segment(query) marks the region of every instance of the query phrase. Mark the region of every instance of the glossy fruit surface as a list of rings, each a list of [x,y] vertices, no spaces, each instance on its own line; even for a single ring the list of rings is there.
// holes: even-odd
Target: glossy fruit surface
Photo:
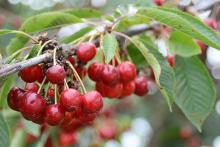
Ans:
[[[57,125],[61,122],[64,117],[64,115],[65,111],[57,104],[54,104],[47,106],[45,112],[45,120],[48,124],[53,125]]]
[[[55,84],[59,84],[63,82],[65,77],[66,77],[66,73],[63,67],[59,65],[55,65],[47,69],[46,74],[47,79],[52,83]]]
[[[136,69],[134,64],[128,61],[126,61],[124,62],[119,65],[118,65],[117,69],[118,68],[120,74],[120,78],[121,82],[125,83],[128,82],[132,81],[136,76]]]
[[[147,94],[148,90],[147,79],[143,76],[137,76],[134,81],[135,83],[135,94],[139,96],[143,96],[143,95]]]
[[[102,72],[104,68],[104,64],[95,62],[91,64],[88,69],[88,75],[90,78],[92,80],[98,82],[96,81],[100,81],[100,77]]]
[[[20,98],[24,93],[25,91],[17,87],[13,87],[9,92],[7,98],[7,102],[10,108],[16,111],[19,111],[19,104]]]
[[[22,80],[28,83],[31,83],[35,81],[39,81],[41,80],[43,76],[43,72],[40,66],[39,65],[35,65],[30,67],[25,68],[20,71],[20,76]]]
[[[129,81],[131,82],[123,83],[123,89],[121,95],[121,97],[125,97],[131,95],[135,90],[135,82],[133,81]]]
[[[91,60],[91,59],[95,57],[96,53],[96,46],[92,43],[83,43],[81,44],[80,44],[78,48],[76,53],[79,60],[83,62],[87,62]]]
[[[119,82],[120,78],[120,76],[119,72],[117,68],[111,65],[105,65],[103,70],[101,74],[101,80],[102,80],[104,84],[111,86],[115,85]]]
[[[25,90],[28,91],[37,93],[37,92],[39,88],[39,86],[35,83],[27,83],[25,87]]]

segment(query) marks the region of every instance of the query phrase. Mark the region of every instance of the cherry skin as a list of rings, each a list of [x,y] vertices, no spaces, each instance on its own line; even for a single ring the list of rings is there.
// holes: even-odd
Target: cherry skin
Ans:
[[[31,83],[35,81],[41,81],[41,80],[43,76],[43,72],[40,66],[38,65],[33,65],[33,66],[25,68],[20,71],[20,76],[22,80],[28,83]]]
[[[52,99],[55,95],[54,89],[50,88],[48,88],[47,92],[47,96],[50,97],[52,97]]]
[[[27,83],[25,87],[25,90],[28,91],[37,93],[37,92],[39,88],[39,86],[35,83]]]
[[[74,67],[75,64],[75,58],[72,56],[68,56],[67,59]]]
[[[111,86],[115,85],[119,82],[120,78],[120,76],[119,72],[117,68],[111,65],[105,65],[103,71],[101,73],[101,80],[102,80],[104,84]]]
[[[117,128],[115,124],[116,123],[114,123],[110,121],[106,121],[98,130],[98,131],[100,138],[105,139],[103,140],[107,140],[114,139],[117,135]]]
[[[88,75],[90,79],[97,82],[98,81],[100,81],[100,77],[102,72],[104,68],[104,64],[95,62],[91,64],[88,69]]]
[[[53,125],[57,125],[61,122],[64,117],[64,115],[65,111],[57,104],[54,104],[47,106],[45,112],[45,120],[48,124]]]
[[[52,67],[48,68],[46,72],[46,76],[49,81],[54,84],[59,84],[63,82],[66,76],[66,71],[65,73],[64,67],[63,67],[59,65],[53,65]]]
[[[204,52],[205,51],[207,47],[204,43],[199,40],[195,40],[195,42],[200,48],[202,52],[203,54]]]
[[[93,58],[95,57],[96,53],[96,46],[92,43],[84,43],[80,44],[78,48],[76,53],[79,60],[85,63],[89,61]]]
[[[204,22],[205,24],[213,29],[217,29],[218,25],[217,21],[216,20],[212,18],[207,18],[209,19],[205,19]]]
[[[120,83],[117,84],[113,86],[110,86],[106,85],[103,83],[102,87],[103,85],[104,95],[105,93],[106,97],[111,98],[116,98],[120,97],[123,90],[123,85]]]
[[[64,147],[65,146],[67,146],[71,144],[75,144],[77,141],[77,137],[75,133],[71,132],[72,133],[63,132],[59,134],[58,141],[60,145]]]
[[[117,69],[118,68],[120,74],[120,78],[121,82],[125,83],[128,82],[133,81],[136,76],[136,69],[134,64],[128,61],[126,61],[124,62],[119,65],[118,65]]]
[[[25,91],[17,87],[13,87],[9,92],[7,98],[7,102],[10,108],[16,111],[19,111],[19,104],[20,98],[24,93]]]
[[[175,55],[167,55],[166,58],[170,66],[173,67],[175,63],[174,56]]]
[[[60,104],[64,110],[71,112],[72,111],[78,108],[81,108],[82,104],[82,97],[81,95],[77,90],[73,89],[70,88],[70,89],[65,90],[61,92],[60,99]]]
[[[123,83],[123,89],[121,95],[121,97],[125,97],[131,95],[135,90],[135,82],[133,81],[131,81],[127,83]]]
[[[85,125],[91,124],[95,119],[97,116],[97,114],[95,113],[90,113],[88,114],[84,113],[77,118]]]
[[[104,97],[106,97],[106,95],[104,91],[104,86],[106,86],[102,83],[104,82],[99,81],[101,82],[96,82],[96,85],[95,86],[97,91]]]
[[[95,91],[89,91],[91,92],[86,92],[88,93],[84,94],[82,98],[83,98],[83,108],[84,112],[91,113],[95,113],[99,111],[100,111],[103,106],[102,96],[99,92]]]
[[[164,1],[165,0],[153,0],[156,5],[161,6],[163,5]]]
[[[44,111],[46,107],[46,103],[45,102],[41,96],[35,93],[31,92],[26,92],[23,96],[21,100],[21,103],[18,105],[20,106],[20,110],[24,117],[28,119],[33,120],[40,118],[44,112]]]
[[[143,96],[143,95],[147,94],[148,90],[147,79],[143,76],[139,76],[137,77],[136,77],[134,81],[135,83],[135,92],[134,93],[139,96]]]

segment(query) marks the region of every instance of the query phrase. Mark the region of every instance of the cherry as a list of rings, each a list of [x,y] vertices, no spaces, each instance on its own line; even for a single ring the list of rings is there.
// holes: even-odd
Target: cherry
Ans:
[[[60,104],[63,108],[64,109],[67,111],[72,111],[76,109],[76,108],[80,108],[82,105],[82,97],[81,95],[77,90],[73,89],[70,88],[70,89],[65,90],[61,92],[60,99]]]
[[[102,80],[104,84],[111,86],[115,85],[119,82],[120,78],[120,75],[118,69],[111,65],[105,65],[103,71],[101,73],[101,80]]]
[[[35,83],[27,83],[25,87],[25,90],[28,91],[37,93],[37,92],[39,88],[39,86]]]
[[[65,111],[57,104],[53,104],[48,106],[47,105],[45,112],[45,120],[48,124],[53,125],[58,125],[64,117],[64,115]]]
[[[174,57],[174,55],[167,55],[166,58],[170,66],[173,67],[175,62]]]
[[[45,118],[43,114],[42,114],[37,118],[31,119],[32,121],[33,122],[37,124],[41,125],[45,123]]]
[[[83,43],[81,44],[80,44],[78,48],[76,53],[79,60],[83,62],[87,62],[91,60],[91,59],[95,57],[96,53],[96,46],[92,43]]]
[[[77,72],[80,77],[81,78],[85,77],[87,72],[87,71],[86,67],[82,67],[79,66],[75,67],[75,68]],[[75,80],[76,79],[74,75],[73,80]]]
[[[71,144],[75,144],[77,142],[77,138],[76,134],[72,132],[70,133],[63,132],[59,134],[58,141],[60,145],[64,147],[65,146],[67,146]]]
[[[51,137],[49,136],[44,144],[44,147],[53,147],[53,143]]]
[[[28,83],[31,83],[35,81],[41,81],[41,80],[43,76],[43,72],[40,66],[38,65],[33,65],[33,66],[25,68],[20,71],[20,76],[22,80]]]
[[[153,0],[154,3],[159,6],[162,6],[164,2],[164,0]]]
[[[137,76],[134,81],[135,83],[135,92],[134,93],[139,96],[143,96],[143,95],[147,94],[148,90],[147,79],[143,76]]]
[[[98,82],[96,81],[100,81],[100,76],[102,72],[103,68],[104,70],[104,65],[101,63],[100,63],[95,62],[91,64],[88,69],[88,75],[90,78],[92,80]]]
[[[74,118],[76,117],[76,113],[74,112],[68,112],[66,111],[64,116],[63,121],[65,121],[69,122]]]
[[[26,92],[23,96],[19,105],[21,113],[22,113],[24,117],[28,119],[33,120],[40,118],[44,111],[46,107],[46,103],[45,102],[41,96],[35,93],[31,92]]]
[[[54,84],[58,84],[62,83],[65,78],[66,74],[65,70],[63,69],[65,68],[59,65],[53,65],[52,67],[48,68],[46,72],[46,76],[49,81]]]
[[[97,114],[96,113],[92,113],[88,114],[83,113],[83,114],[79,116],[79,120],[84,124],[90,124],[94,121],[97,116]]]
[[[123,83],[123,89],[121,95],[121,97],[125,97],[131,95],[135,90],[135,82],[133,81],[127,83]]]
[[[113,122],[107,121],[98,129],[98,131],[100,138],[104,139],[105,140],[114,139],[116,137],[117,133],[117,128],[116,126]]]
[[[7,102],[10,108],[16,111],[19,111],[19,104],[20,98],[24,93],[25,91],[17,87],[13,87],[9,92],[7,98]]]
[[[74,67],[75,64],[75,58],[72,56],[68,56],[67,59]]]
[[[207,47],[204,43],[199,40],[195,40],[195,42],[200,48],[203,53],[205,51]]]
[[[216,20],[212,18],[207,18],[209,19],[205,19],[204,22],[205,24],[213,29],[217,29],[218,25],[217,21]]]
[[[193,133],[191,128],[189,127],[182,127],[180,130],[180,134],[179,134],[182,139],[186,139],[190,138],[193,134],[191,133]]]
[[[116,98],[120,97],[123,89],[123,85],[121,83],[115,84],[117,85],[111,86],[105,85],[105,84],[101,82],[97,82],[96,85],[96,90],[100,92],[102,95],[103,96],[105,96],[111,98]]]
[[[99,111],[100,111],[103,106],[102,96],[99,92],[95,91],[91,91],[83,95],[83,110],[88,113],[95,113]]]
[[[52,99],[55,95],[54,89],[50,88],[48,88],[47,92],[47,96],[50,97],[52,97]]]
[[[121,82],[126,82],[124,83],[132,81],[136,76],[136,69],[134,64],[128,61],[126,61],[124,62],[119,65],[118,65],[117,69],[118,68],[120,74],[120,78]]]

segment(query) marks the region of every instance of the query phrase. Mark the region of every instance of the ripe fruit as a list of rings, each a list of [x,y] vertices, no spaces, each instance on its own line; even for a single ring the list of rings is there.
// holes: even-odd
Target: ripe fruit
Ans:
[[[217,29],[218,25],[217,21],[216,20],[212,18],[207,18],[209,19],[205,19],[204,22],[206,25],[214,29]]]
[[[119,65],[118,65],[117,69],[118,68],[120,74],[120,78],[121,82],[125,82],[124,83],[132,81],[136,76],[136,69],[134,64],[128,61],[126,61],[124,62]]]
[[[94,121],[97,116],[97,114],[96,113],[92,113],[86,114],[85,113],[81,114],[78,118],[84,125],[86,125],[90,124]]]
[[[120,83],[117,84],[113,86],[109,86],[104,84],[101,86],[103,86],[104,94],[109,98],[116,98],[120,97],[123,90],[123,85]]]
[[[68,56],[67,59],[74,67],[75,61],[75,60],[73,56]]]
[[[73,89],[70,88],[70,89],[65,90],[61,92],[60,99],[60,104],[64,110],[65,109],[66,111],[70,111],[70,112],[76,109],[76,108],[80,108],[82,105],[82,97],[81,95],[77,90]]]
[[[55,95],[54,89],[50,88],[48,88],[47,92],[47,96],[50,97],[54,97]]]
[[[121,95],[121,97],[125,97],[131,95],[135,90],[135,82],[133,81],[127,83],[123,83],[123,89]]]
[[[24,117],[28,119],[33,120],[40,118],[44,111],[46,107],[46,103],[45,102],[41,96],[35,93],[31,92],[26,92],[23,96],[19,105],[20,106],[20,110]]]
[[[82,67],[79,66],[75,67],[75,68],[77,72],[80,77],[81,78],[85,77],[87,72],[86,67]],[[75,77],[76,76],[73,76],[73,80],[76,80]]]
[[[25,90],[28,91],[37,93],[37,92],[39,88],[39,86],[35,83],[27,83],[25,87]]]
[[[13,87],[9,92],[7,98],[7,102],[10,108],[16,111],[19,111],[19,103],[20,99],[19,98],[23,95],[25,91],[17,87]]]
[[[103,106],[102,96],[99,92],[95,91],[91,91],[89,92],[84,95],[83,95],[82,99],[83,97],[83,110],[88,113],[94,113],[100,111]]]
[[[45,120],[48,124],[53,125],[58,125],[64,117],[64,115],[65,111],[57,104],[52,104],[54,105],[50,105],[46,107],[45,114]]]
[[[75,144],[77,142],[77,138],[76,134],[72,132],[70,133],[63,132],[59,134],[58,143],[59,141],[59,143],[62,147],[67,146],[71,144]]]
[[[90,61],[94,56],[95,58],[96,52],[96,46],[92,43],[83,43],[81,44],[80,44],[78,48],[76,53],[79,60],[86,63],[86,62]]]
[[[193,134],[192,129],[189,127],[182,127],[180,130],[180,134],[179,134],[182,139],[186,139],[190,138]]]
[[[137,77],[136,77],[134,81],[135,83],[135,94],[139,96],[141,96],[145,95],[148,91],[147,79],[143,76],[139,76]]]
[[[164,2],[164,0],[153,0],[154,3],[159,6],[162,6]]]
[[[205,51],[207,47],[204,43],[199,40],[195,40],[195,42],[200,48],[203,53]]]
[[[33,65],[33,66],[25,68],[20,71],[20,76],[22,80],[28,83],[31,83],[35,81],[40,81],[42,79],[43,75],[43,73],[41,67],[38,65]]]
[[[103,68],[104,70],[104,65],[101,63],[100,63],[95,62],[91,64],[88,69],[88,75],[90,78],[92,80],[98,82],[96,81],[100,81],[100,76],[102,72]]]
[[[56,84],[62,83],[66,75],[66,73],[64,69],[65,68],[59,65],[55,65],[47,69],[46,74],[47,79],[51,82],[51,83]]]
[[[112,122],[110,121],[106,121],[98,130],[98,131],[100,138],[107,140],[112,139],[114,139],[116,137],[117,133],[117,129],[116,125]]]
[[[103,70],[101,74],[101,80],[102,80],[104,84],[111,86],[115,85],[119,82],[120,78],[120,76],[119,72],[117,68],[111,65],[105,65]]]
[[[174,55],[167,55],[166,58],[170,66],[173,67],[175,62],[174,59]]]

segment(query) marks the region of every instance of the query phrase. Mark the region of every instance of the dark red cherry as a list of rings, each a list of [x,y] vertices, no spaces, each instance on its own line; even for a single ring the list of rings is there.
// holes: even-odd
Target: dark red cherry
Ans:
[[[136,76],[136,69],[134,64],[128,61],[126,61],[124,62],[119,65],[118,65],[117,69],[118,68],[120,74],[120,78],[121,82],[125,83],[128,82],[133,81]]]
[[[144,76],[137,76],[134,81],[135,83],[135,94],[139,96],[142,96],[148,93],[148,89],[147,80]]]
[[[57,104],[54,104],[47,106],[45,112],[45,120],[48,124],[53,125],[57,125],[61,122],[64,117],[64,115],[65,111]]]
[[[95,62],[91,64],[88,69],[88,75],[90,78],[92,80],[98,82],[96,81],[100,81],[100,77],[103,69],[104,69],[104,64],[96,62]]]
[[[174,55],[167,55],[166,58],[170,66],[173,67],[175,63]]]
[[[80,77],[80,78],[84,78],[86,76],[87,72],[87,70],[85,66],[83,67],[78,66],[76,67],[75,68],[77,72]],[[73,80],[75,80],[76,79],[74,75]]]
[[[125,97],[131,95],[135,90],[135,82],[133,81],[131,81],[127,83],[123,83],[123,89],[121,95],[121,97]]]
[[[164,0],[153,0],[154,3],[158,6],[162,6],[164,2]]]
[[[83,102],[83,108],[84,112],[91,113],[95,113],[99,111],[100,111],[103,106],[103,103],[102,96],[99,92],[95,91],[91,91],[89,92],[88,92],[82,96]]]
[[[20,74],[21,79],[26,82],[29,83],[31,83],[35,81],[39,81],[41,80],[43,76],[43,72],[40,66],[38,65],[33,65],[33,66],[22,69],[19,74]]]
[[[72,56],[68,56],[67,59],[74,67],[75,64],[75,58]]]
[[[117,84],[113,86],[111,86],[105,85],[104,82],[102,86],[103,86],[104,93],[106,97],[111,98],[117,98],[121,96],[123,89],[123,85],[120,83]]]
[[[79,116],[79,120],[84,124],[86,124],[84,125],[90,124],[94,121],[97,116],[97,114],[95,113],[88,113],[90,114],[83,113],[83,114]]]
[[[104,86],[106,86],[102,83],[104,82],[99,81],[101,82],[96,82],[96,90],[104,97],[106,97],[104,90]]]
[[[16,111],[19,111],[19,102],[21,97],[24,93],[25,91],[17,87],[13,87],[9,92],[7,98],[7,102],[10,108]]]
[[[115,85],[119,82],[120,78],[120,76],[119,72],[117,68],[111,65],[105,65],[104,68],[101,73],[101,80],[102,80],[104,84],[111,86]]]
[[[96,53],[96,46],[92,43],[83,43],[81,44],[80,44],[78,48],[76,53],[79,60],[83,62],[87,62],[91,60],[91,59],[95,57]]]
[[[50,88],[48,88],[47,92],[47,96],[50,97],[54,97],[55,95],[54,89]]]
[[[77,90],[73,89],[69,88],[71,89],[67,89],[61,92],[60,99],[60,104],[64,110],[68,111],[72,111],[76,109],[76,108],[80,108],[82,105],[82,97],[81,95]]]
[[[37,92],[39,88],[39,86],[35,83],[26,83],[25,90],[28,91],[37,93]]]
[[[21,100],[20,105],[19,103],[20,110],[23,116],[28,119],[33,120],[40,118],[44,112],[45,108],[46,108],[46,104],[43,98],[39,95],[35,93],[31,92],[26,92],[23,96],[23,98]]]
[[[46,72],[46,76],[49,81],[54,84],[59,84],[63,82],[66,76],[66,71],[65,73],[64,67],[63,67],[59,65],[53,65],[52,67],[48,68]]]

